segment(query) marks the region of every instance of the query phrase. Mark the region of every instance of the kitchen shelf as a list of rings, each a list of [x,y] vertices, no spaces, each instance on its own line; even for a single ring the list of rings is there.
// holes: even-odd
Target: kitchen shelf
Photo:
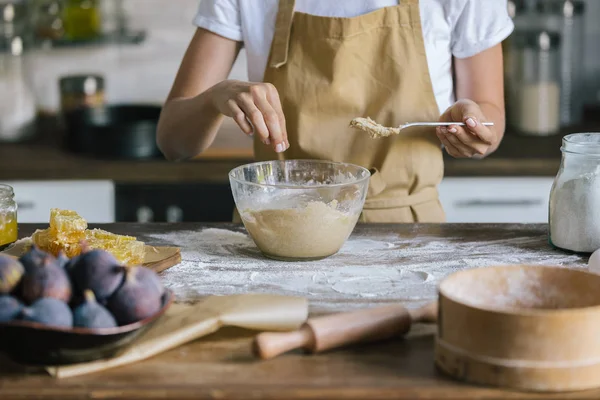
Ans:
[[[146,40],[147,34],[145,30],[139,30],[141,31],[117,32],[107,33],[102,35],[97,38],[89,40],[72,41],[65,39],[60,39],[54,40],[50,39],[42,40],[35,40],[33,47],[36,48],[54,48],[58,49],[91,46],[103,46],[108,44],[121,45],[140,45]]]

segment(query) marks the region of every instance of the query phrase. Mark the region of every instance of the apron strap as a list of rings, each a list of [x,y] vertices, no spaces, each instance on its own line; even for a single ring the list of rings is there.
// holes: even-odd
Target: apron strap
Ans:
[[[287,61],[292,22],[295,8],[295,0],[280,0],[276,20],[275,29],[272,46],[272,55],[270,63],[270,66],[274,68],[278,68],[286,64]]]

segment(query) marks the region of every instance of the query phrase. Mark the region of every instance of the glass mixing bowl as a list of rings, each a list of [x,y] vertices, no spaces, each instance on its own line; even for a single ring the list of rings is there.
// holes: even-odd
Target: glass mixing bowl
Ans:
[[[262,253],[267,257],[282,260],[312,260],[326,258],[338,252],[353,231],[363,209],[371,174],[368,169],[355,165],[328,161],[308,160],[284,160],[252,163],[235,168],[228,174],[234,200],[242,221],[248,233]]]

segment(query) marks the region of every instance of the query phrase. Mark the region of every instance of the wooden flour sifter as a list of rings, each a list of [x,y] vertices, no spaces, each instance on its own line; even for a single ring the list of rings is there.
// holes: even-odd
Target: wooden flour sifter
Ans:
[[[412,323],[425,322],[437,322],[437,332],[435,336],[435,364],[445,374],[465,382],[530,391],[555,392],[600,388],[600,280],[600,276],[586,271],[560,267],[515,265],[473,269],[454,273],[440,283],[438,301],[415,310],[409,310],[400,305],[394,305],[311,318],[298,331],[279,333],[264,332],[258,335],[253,342],[255,354],[262,359],[268,359],[295,349],[303,349],[309,353],[317,353],[361,342],[369,342],[402,336],[410,330]]]

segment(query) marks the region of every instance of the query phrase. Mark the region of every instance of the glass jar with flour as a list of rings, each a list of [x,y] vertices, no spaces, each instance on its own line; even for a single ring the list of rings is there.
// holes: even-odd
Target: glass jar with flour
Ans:
[[[542,30],[528,30],[526,31],[515,32],[513,40],[515,49],[512,62],[512,67],[513,80],[510,84],[508,111],[511,117],[511,124],[519,133],[527,135],[542,136],[557,134],[560,128],[560,59],[559,55],[560,34]]]
[[[549,235],[550,243],[557,248],[580,253],[590,253],[600,248],[600,133],[576,133],[564,137],[562,143],[562,162],[551,191],[549,205]]]

